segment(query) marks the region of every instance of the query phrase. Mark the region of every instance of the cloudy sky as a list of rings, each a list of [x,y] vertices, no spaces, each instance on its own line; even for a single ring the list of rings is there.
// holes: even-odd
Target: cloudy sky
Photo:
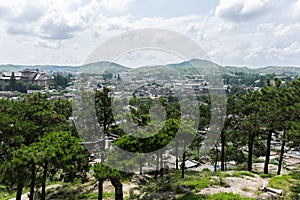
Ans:
[[[270,65],[293,65],[300,66],[300,0],[184,0],[71,0],[67,1],[55,0],[36,0],[32,1],[22,0],[0,0],[0,64],[42,64],[79,65],[83,63],[88,55],[102,43],[113,36],[129,30],[141,28],[162,28],[172,30],[187,36],[197,42],[214,62],[224,65],[234,65],[256,67]]]

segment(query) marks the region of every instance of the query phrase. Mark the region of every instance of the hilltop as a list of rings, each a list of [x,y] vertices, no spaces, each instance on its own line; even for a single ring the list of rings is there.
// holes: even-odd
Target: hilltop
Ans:
[[[285,74],[291,76],[295,76],[300,74],[300,67],[292,66],[268,66],[257,68],[253,68],[237,66],[222,66],[208,60],[192,59],[192,60],[179,63],[175,63],[166,65],[148,66],[137,68],[132,68],[118,64],[113,62],[103,61],[83,65],[79,66],[70,66],[48,65],[16,65],[10,64],[0,65],[0,71],[19,71],[28,68],[34,69],[38,68],[44,71],[53,72],[67,72],[74,73],[78,72],[99,73],[104,73],[102,72],[112,73],[133,72],[144,73],[155,72],[156,69],[162,70],[164,68],[168,70],[174,69],[174,71],[178,70],[183,71],[190,71],[191,73],[195,70],[200,73],[204,70],[207,71],[212,69],[216,70],[221,73],[232,73],[239,72],[257,74],[273,74],[271,73],[280,74]]]

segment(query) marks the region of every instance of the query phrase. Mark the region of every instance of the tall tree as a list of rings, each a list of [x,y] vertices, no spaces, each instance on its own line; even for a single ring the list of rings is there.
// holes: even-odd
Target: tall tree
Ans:
[[[95,104],[97,120],[100,125],[101,129],[100,137],[101,139],[99,142],[102,153],[101,154],[100,152],[102,162],[104,162],[105,157],[105,153],[103,153],[105,151],[106,139],[111,136],[109,130],[113,124],[114,123],[114,119],[111,106],[112,104],[112,99],[110,94],[111,90],[109,88],[105,87],[101,90],[95,90]],[[96,122],[93,123],[96,124]]]
[[[83,146],[79,144],[79,140],[77,137],[73,136],[71,132],[64,132],[51,132],[46,134],[42,137],[40,141],[34,143],[30,146],[35,157],[35,162],[43,168],[42,177],[42,183],[41,181],[42,186],[41,199],[45,200],[46,195],[45,190],[46,192],[46,180],[51,168],[50,175],[54,175],[59,169],[67,170],[75,168],[76,164],[84,157],[84,153]]]
[[[248,91],[248,93],[244,95],[239,95],[235,97],[235,103],[234,114],[237,125],[235,126],[237,130],[236,130],[240,135],[235,139],[238,140],[245,141],[248,147],[248,158],[247,169],[248,171],[252,171],[252,164],[253,150],[255,137],[257,137],[260,132],[261,126],[258,113],[260,108],[260,104],[258,100],[260,95],[260,93],[256,91],[252,92],[253,91]],[[246,142],[242,134],[248,134],[248,138]]]
[[[2,118],[0,121],[0,129],[2,133],[0,140],[4,148],[1,148],[1,152],[3,161],[0,165],[0,168],[6,169],[6,165],[13,165],[17,163],[11,162],[15,156],[15,151],[19,150],[18,155],[25,149],[28,153],[29,151],[28,147],[35,143],[38,143],[40,140],[46,133],[54,131],[67,131],[72,129],[68,120],[71,113],[70,110],[70,103],[65,100],[58,100],[57,102],[49,100],[47,95],[43,95],[39,93],[33,95],[23,96],[19,99],[14,101],[10,100],[0,100],[0,106]],[[34,193],[34,187],[38,184],[36,183],[37,167],[36,156],[28,156],[23,163],[24,167],[14,171],[15,176],[21,177],[25,174],[29,175],[24,178],[24,181],[30,179],[27,183],[30,182],[30,199],[33,199]],[[9,177],[14,177],[9,173],[4,173],[2,177],[7,182],[11,180],[12,184],[5,184],[13,186],[17,184],[20,192],[22,187],[27,186],[22,183],[19,183]],[[18,157],[19,160],[23,159],[25,157]]]
[[[14,72],[13,71],[9,81],[9,89],[13,91],[16,90],[16,80]]]
[[[300,99],[299,95],[300,89],[299,79],[297,80],[296,80],[291,83],[287,83],[286,87],[284,87],[280,88],[280,97],[279,108],[280,110],[278,122],[281,133],[281,143],[282,141],[279,160],[278,165],[277,175],[280,175],[281,171],[284,154],[285,153],[286,143],[289,141],[288,138],[294,138],[292,137],[297,135],[297,131],[294,130],[299,130],[300,114]],[[289,140],[292,141],[294,140]]]
[[[264,126],[265,131],[267,135],[266,151],[266,155],[264,167],[264,173],[268,175],[268,167],[270,159],[271,147],[272,138],[273,134],[277,133],[280,128],[280,110],[279,108],[281,107],[280,102],[281,97],[279,92],[280,90],[281,81],[279,79],[275,79],[275,86],[272,86],[270,80],[267,80],[267,85],[264,86],[261,91],[260,104],[260,110],[259,114],[260,118],[261,119]]]

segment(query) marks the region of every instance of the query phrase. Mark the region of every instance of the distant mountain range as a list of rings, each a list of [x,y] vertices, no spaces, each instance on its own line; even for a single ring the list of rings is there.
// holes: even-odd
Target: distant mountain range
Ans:
[[[158,70],[156,69],[161,69],[166,66],[161,65],[155,66],[148,66],[137,68],[132,68],[126,67],[116,63],[103,61],[100,62],[88,64],[81,66],[69,66],[47,65],[14,65],[10,64],[4,65],[0,65],[0,71],[19,71],[28,68],[33,69],[37,69],[51,73],[60,72],[66,72],[73,73],[78,72],[97,73],[105,73],[103,72],[112,73],[117,73],[134,71],[135,72],[145,73],[154,72]],[[221,66],[215,63],[205,60],[193,59],[191,60],[180,63],[170,64],[166,65],[170,71],[174,71],[172,69],[176,70],[189,71],[197,70],[199,73],[203,70],[207,71],[213,68],[222,73],[232,73],[236,72],[268,74],[272,73],[279,74],[284,74],[292,76],[300,75],[300,67],[288,66],[270,66],[259,68],[253,68],[233,66]]]

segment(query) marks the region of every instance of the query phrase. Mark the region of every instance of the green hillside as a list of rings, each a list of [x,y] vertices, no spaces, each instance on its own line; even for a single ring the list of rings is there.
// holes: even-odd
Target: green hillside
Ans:
[[[26,68],[35,69],[39,69],[44,71],[55,72],[76,72],[101,73],[105,72],[112,73],[130,72],[129,71],[140,73],[156,73],[159,71],[165,73],[171,73],[175,72],[178,73],[178,70],[184,72],[185,74],[190,73],[190,74],[199,73],[212,72],[211,69],[215,72],[222,73],[233,73],[237,72],[250,73],[256,73],[269,74],[273,73],[278,74],[286,74],[290,76],[295,76],[300,74],[300,67],[290,66],[270,66],[258,68],[252,68],[236,66],[221,66],[213,62],[207,60],[193,59],[192,60],[179,63],[170,64],[166,65],[148,66],[137,68],[131,68],[112,62],[103,61],[84,65],[80,66],[69,66],[47,65],[18,65],[8,64],[0,65],[0,71],[18,71],[22,70]]]

